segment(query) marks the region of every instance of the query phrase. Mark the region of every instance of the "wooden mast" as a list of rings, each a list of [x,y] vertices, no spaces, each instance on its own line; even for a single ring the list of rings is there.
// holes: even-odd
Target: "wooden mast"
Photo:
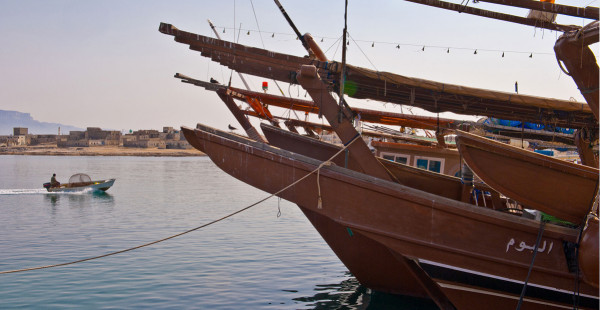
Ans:
[[[489,18],[511,22],[526,25],[552,30],[564,32],[578,29],[581,27],[568,25],[561,25],[543,21],[507,14],[465,6],[463,5],[452,3],[436,0],[404,0],[411,2],[445,9]]]

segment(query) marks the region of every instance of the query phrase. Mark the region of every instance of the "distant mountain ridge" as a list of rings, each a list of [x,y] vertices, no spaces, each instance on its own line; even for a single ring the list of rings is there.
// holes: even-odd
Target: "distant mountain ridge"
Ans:
[[[41,122],[34,119],[30,114],[16,111],[0,110],[0,135],[13,135],[13,127],[21,127],[28,128],[28,134],[58,134],[58,129],[60,126],[61,134],[67,134],[71,131],[79,131],[84,129],[73,126],[56,123]]]

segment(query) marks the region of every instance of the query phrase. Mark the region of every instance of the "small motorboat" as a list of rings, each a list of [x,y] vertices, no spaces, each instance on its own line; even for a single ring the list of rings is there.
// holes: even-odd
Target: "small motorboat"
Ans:
[[[47,189],[48,192],[68,192],[81,191],[85,190],[90,189],[94,191],[105,191],[109,189],[114,183],[116,179],[109,179],[93,181],[91,179],[87,174],[77,173],[70,177],[68,183],[57,186],[51,186],[51,182],[44,183],[43,187]]]

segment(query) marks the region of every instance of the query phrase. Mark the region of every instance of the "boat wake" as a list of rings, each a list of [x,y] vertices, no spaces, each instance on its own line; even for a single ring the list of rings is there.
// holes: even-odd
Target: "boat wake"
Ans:
[[[93,192],[93,189],[87,188],[79,191],[59,192],[49,192],[45,189],[0,189],[0,195],[35,195],[39,194],[48,195],[81,195]]]

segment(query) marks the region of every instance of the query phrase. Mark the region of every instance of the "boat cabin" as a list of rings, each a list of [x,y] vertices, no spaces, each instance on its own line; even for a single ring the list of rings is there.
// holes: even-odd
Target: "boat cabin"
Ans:
[[[453,176],[460,176],[460,157],[458,151],[454,149],[418,145],[402,143],[376,141],[372,141],[371,144],[375,149],[375,155],[384,159],[427,170]]]

